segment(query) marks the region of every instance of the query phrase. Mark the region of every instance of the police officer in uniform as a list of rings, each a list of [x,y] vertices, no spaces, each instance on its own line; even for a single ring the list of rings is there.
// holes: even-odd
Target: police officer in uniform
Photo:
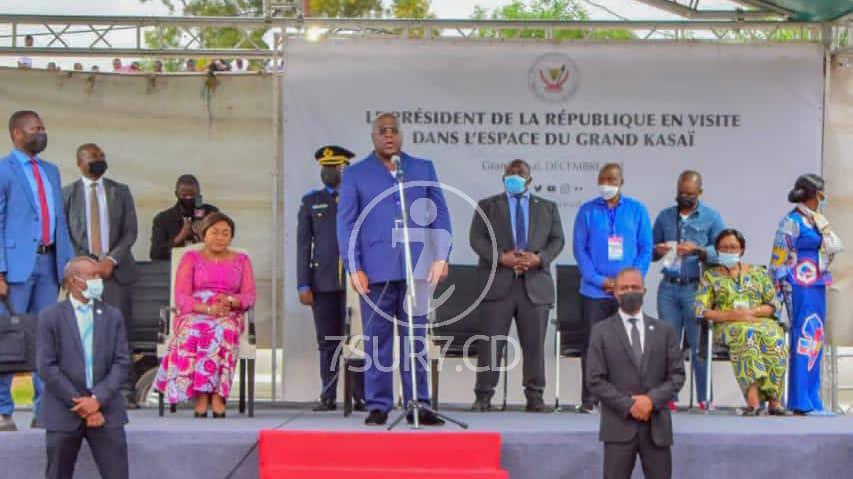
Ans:
[[[336,231],[336,220],[338,192],[342,171],[354,154],[341,146],[329,145],[316,150],[315,157],[321,167],[321,177],[324,187],[310,191],[303,197],[298,218],[298,255],[297,268],[300,303],[312,306],[320,357],[322,387],[319,404],[312,410],[317,411],[331,411],[336,409],[336,395],[339,366],[336,355],[345,331],[346,287],[346,276],[339,253]],[[355,375],[354,396],[354,410],[364,411],[363,392],[363,374]]]

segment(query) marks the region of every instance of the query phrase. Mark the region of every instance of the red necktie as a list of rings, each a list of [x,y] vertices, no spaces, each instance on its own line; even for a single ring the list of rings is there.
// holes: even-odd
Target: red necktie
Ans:
[[[33,174],[37,185],[40,206],[41,222],[41,231],[42,235],[41,242],[42,245],[50,245],[50,221],[48,204],[44,185],[36,160],[31,160],[30,162],[33,170]]]

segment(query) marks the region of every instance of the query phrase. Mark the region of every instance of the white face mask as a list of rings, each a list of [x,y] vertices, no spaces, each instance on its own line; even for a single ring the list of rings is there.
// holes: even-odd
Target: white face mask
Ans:
[[[617,196],[619,192],[619,187],[611,185],[605,184],[601,184],[603,185],[599,185],[599,191],[601,196],[605,201],[609,201]]]

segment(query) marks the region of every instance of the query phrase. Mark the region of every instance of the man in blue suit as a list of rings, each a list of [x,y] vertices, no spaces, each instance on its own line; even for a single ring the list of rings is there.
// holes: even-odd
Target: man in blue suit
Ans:
[[[377,116],[372,125],[373,154],[344,170],[337,215],[338,246],[354,287],[360,294],[367,360],[365,367],[365,400],[369,414],[365,422],[369,425],[384,425],[393,403],[393,338],[395,322],[401,343],[400,371],[406,405],[411,400],[412,392],[406,300],[407,291],[399,194],[396,185],[397,167],[392,159],[399,156],[404,182],[413,269],[417,296],[413,316],[416,363],[415,369],[417,400],[425,405],[429,403],[425,350],[426,316],[432,289],[447,273],[447,262],[450,251],[451,225],[446,203],[432,161],[413,157],[401,151],[402,141],[398,121],[392,114],[384,113]],[[442,425],[443,421],[430,411],[421,409],[417,422],[426,425]],[[406,421],[413,423],[415,418],[410,414]]]
[[[72,252],[64,210],[59,172],[56,166],[40,158],[39,154],[47,145],[47,135],[44,125],[35,111],[17,111],[9,119],[9,129],[14,147],[11,153],[0,161],[0,283],[0,296],[6,296],[16,314],[37,314],[45,307],[56,303],[64,268]],[[0,375],[0,431],[13,431],[17,428],[11,417],[14,410],[14,404],[11,394],[12,374]],[[34,424],[39,411],[42,388],[41,380],[33,373],[34,398],[33,402]]]

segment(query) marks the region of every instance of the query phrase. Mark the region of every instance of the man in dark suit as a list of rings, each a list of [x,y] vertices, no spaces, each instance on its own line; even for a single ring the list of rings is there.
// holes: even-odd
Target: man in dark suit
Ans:
[[[130,287],[138,278],[138,271],[131,249],[137,238],[137,218],[133,198],[127,186],[104,177],[107,167],[105,154],[96,144],[88,143],[77,148],[77,163],[82,175],[80,179],[64,187],[63,192],[65,208],[68,214],[68,227],[75,255],[90,257],[97,261],[100,274],[104,282],[104,301],[120,310],[127,324],[131,320]],[[135,387],[136,375],[131,367],[122,390],[129,407],[136,408]]]
[[[586,381],[591,391],[601,402],[601,421],[599,438],[604,444],[604,479],[627,479],[631,477],[637,454],[640,456],[645,477],[651,479],[666,479],[672,477],[671,448],[673,441],[671,417],[668,403],[684,384],[683,356],[674,329],[667,323],[648,316],[641,311],[645,290],[642,272],[635,268],[627,268],[620,271],[615,279],[614,294],[619,305],[618,313],[595,325],[592,330],[587,357]]]
[[[203,203],[200,185],[195,176],[188,174],[179,176],[174,190],[178,202],[172,207],[158,213],[153,220],[152,227],[150,253],[150,260],[170,260],[172,248],[188,246],[202,241],[194,227],[209,214],[219,210],[215,206]]]
[[[88,442],[101,476],[106,479],[121,479],[129,477],[127,446],[124,426],[128,421],[124,403],[120,389],[130,363],[123,317],[118,309],[101,301],[103,286],[99,263],[88,257],[77,257],[69,262],[65,269],[64,284],[69,294],[68,299],[43,311],[38,319],[37,365],[45,384],[43,407],[37,423],[46,430],[47,468],[46,478],[51,479],[71,479],[83,437]]]
[[[494,278],[480,308],[480,315],[484,334],[492,339],[487,343],[482,343],[478,358],[478,371],[475,389],[476,399],[472,409],[479,411],[488,411],[499,374],[497,368],[505,352],[503,346],[491,347],[494,341],[504,342],[512,321],[515,317],[523,359],[523,384],[527,401],[527,412],[544,412],[543,392],[545,387],[544,347],[548,313],[554,302],[554,285],[549,266],[564,247],[564,238],[558,209],[555,203],[531,194],[527,189],[532,181],[529,164],[518,158],[507,165],[503,177],[505,192],[480,201],[479,206],[486,218],[475,212],[470,230],[470,245],[479,257],[479,268],[484,286],[493,270]],[[487,227],[486,220],[491,224],[495,236],[494,241]]]
[[[9,155],[0,159],[0,247],[0,297],[5,296],[16,314],[37,314],[46,307],[56,303],[63,270],[72,254],[61,193],[61,182],[58,168],[40,156],[47,146],[48,137],[44,124],[36,111],[16,111],[9,119],[9,131],[14,147]],[[0,374],[0,431],[18,430],[12,418],[14,404],[11,389],[13,374]],[[33,412],[37,418],[40,409],[42,384],[37,375],[33,374]]]
[[[321,167],[321,179],[325,188],[312,190],[303,197],[298,216],[297,239],[297,278],[300,303],[312,307],[320,358],[320,372],[322,384],[319,403],[313,411],[331,411],[336,409],[337,381],[339,373],[338,353],[346,324],[346,278],[338,247],[336,221],[339,187],[343,168],[348,165],[354,154],[345,148],[329,144],[316,151],[315,158]],[[354,386],[355,410],[362,411],[366,409],[363,400],[363,375],[359,373]]]

